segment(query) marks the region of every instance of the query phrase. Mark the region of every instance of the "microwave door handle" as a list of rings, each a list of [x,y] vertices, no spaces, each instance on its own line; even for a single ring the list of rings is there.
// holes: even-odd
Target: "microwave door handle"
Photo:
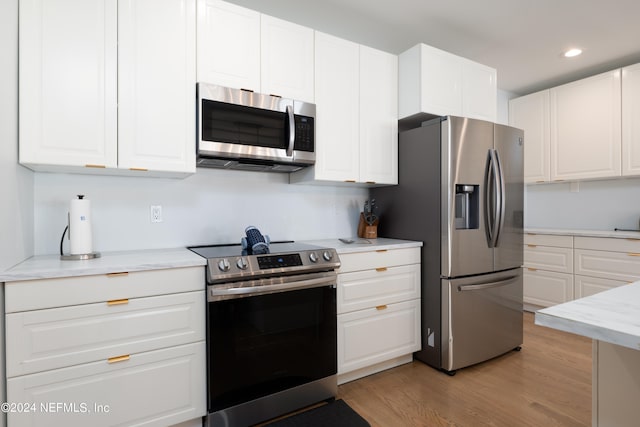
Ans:
[[[288,146],[286,150],[286,155],[290,158],[293,154],[295,139],[295,120],[293,111],[293,107],[290,105],[286,105],[286,112],[288,116],[289,128],[289,137]]]

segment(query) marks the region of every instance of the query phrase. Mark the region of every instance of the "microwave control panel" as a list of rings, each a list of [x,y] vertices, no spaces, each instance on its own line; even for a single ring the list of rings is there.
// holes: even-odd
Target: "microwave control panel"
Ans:
[[[314,150],[314,117],[295,115],[295,141],[294,150],[313,152]]]

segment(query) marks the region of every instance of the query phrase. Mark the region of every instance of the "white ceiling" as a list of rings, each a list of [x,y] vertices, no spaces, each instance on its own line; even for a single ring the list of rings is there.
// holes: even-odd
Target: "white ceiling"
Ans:
[[[522,95],[629,64],[640,62],[640,0],[369,0],[227,0],[233,3],[379,49],[398,54],[418,43],[422,42],[498,69],[498,88]],[[585,51],[581,56],[571,59],[561,58],[561,52],[571,47],[580,47]]]

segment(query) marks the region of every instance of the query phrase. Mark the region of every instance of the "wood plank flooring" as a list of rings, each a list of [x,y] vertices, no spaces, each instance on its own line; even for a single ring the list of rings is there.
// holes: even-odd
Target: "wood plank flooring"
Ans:
[[[451,377],[417,361],[339,386],[338,397],[344,400],[374,427],[435,426],[489,426],[522,427],[559,426],[591,426],[591,340],[586,338],[534,325],[533,313],[524,313],[524,343],[520,352],[512,352],[481,364],[460,370]]]

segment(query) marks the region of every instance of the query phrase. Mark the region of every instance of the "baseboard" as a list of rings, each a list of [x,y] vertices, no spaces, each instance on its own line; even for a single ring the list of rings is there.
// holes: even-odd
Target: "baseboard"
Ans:
[[[365,377],[382,371],[402,365],[413,361],[413,354],[407,354],[409,355],[402,356],[359,369],[338,375],[338,385],[339,385]]]

